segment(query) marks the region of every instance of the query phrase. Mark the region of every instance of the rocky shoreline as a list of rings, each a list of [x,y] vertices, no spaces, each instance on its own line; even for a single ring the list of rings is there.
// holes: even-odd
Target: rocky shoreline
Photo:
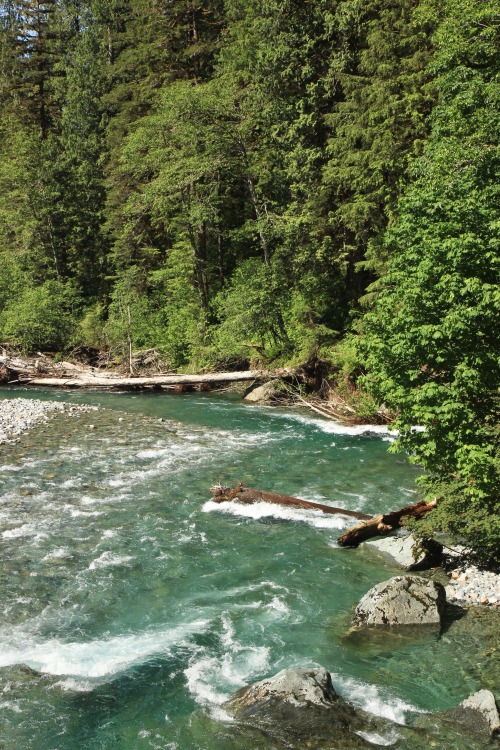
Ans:
[[[20,436],[39,424],[47,424],[50,419],[57,414],[65,413],[69,416],[75,416],[79,413],[97,411],[99,407],[87,405],[76,405],[65,402],[47,401],[19,397],[17,398],[0,400],[0,444],[19,441]]]
[[[468,550],[460,546],[452,548],[436,542],[424,547],[416,541],[412,535],[401,530],[393,535],[367,540],[364,544],[367,549],[373,549],[379,554],[389,558],[405,571],[428,570],[434,568],[442,568],[450,580],[445,587],[447,601],[464,607],[482,605],[493,607],[500,607],[500,573],[489,570],[482,570],[468,562]]]
[[[298,748],[361,749],[376,745],[390,746],[402,741],[407,748],[438,747],[464,747],[480,738],[489,743],[500,734],[500,711],[494,693],[484,688],[472,694],[453,708],[429,713],[417,713],[402,723],[375,715],[348,702],[335,691],[330,673],[322,667],[290,668],[240,689],[222,706],[235,719],[263,732],[279,742],[280,747]],[[408,628],[410,637],[419,629],[420,637],[424,634],[434,638],[445,624],[447,607],[445,589],[441,583],[424,577],[406,574],[397,576],[376,585],[365,594],[358,604],[351,621],[351,632],[363,630],[369,640],[380,631],[390,640],[395,631],[400,634]]]
[[[449,584],[445,588],[447,598],[450,602],[466,606],[483,605],[488,605],[494,607],[500,607],[500,575],[492,571],[481,570],[474,566],[470,565],[452,570]]]

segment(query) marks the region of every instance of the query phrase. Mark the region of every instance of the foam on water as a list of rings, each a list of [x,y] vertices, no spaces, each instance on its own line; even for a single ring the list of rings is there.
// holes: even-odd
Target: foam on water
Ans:
[[[11,645],[6,638],[0,652],[0,667],[23,664],[45,674],[75,678],[78,682],[71,684],[78,685],[80,680],[99,680],[111,678],[135,664],[142,663],[157,655],[170,655],[173,649],[188,644],[193,635],[205,632],[209,624],[208,620],[196,620],[172,628],[130,635],[126,635],[80,643],[76,642],[65,643],[56,639],[39,642],[32,638],[22,641],[18,634],[19,643]]]
[[[121,555],[114,554],[110,551],[105,551],[97,558],[92,561],[88,567],[89,570],[95,570],[101,568],[127,565],[130,561],[134,559],[133,556]]]
[[[235,638],[233,625],[228,615],[224,613],[221,617],[222,631],[219,636],[222,654],[212,654],[205,648],[198,649],[192,656],[188,667],[184,670],[190,694],[199,705],[213,709],[219,708],[224,701],[228,700],[234,691],[269,670],[270,649],[266,646],[244,645]]]
[[[332,674],[333,683],[340,694],[349,702],[367,712],[390,720],[401,725],[406,724],[406,715],[410,713],[425,713],[425,711],[393,695],[391,691],[384,687],[366,683],[355,679]]]
[[[47,554],[42,558],[42,562],[51,561],[55,559],[64,559],[72,557],[72,553],[66,547],[62,547],[52,551]]]
[[[47,534],[39,531],[39,524],[35,523],[27,523],[11,529],[8,529],[2,532],[2,537],[6,539],[14,539],[26,537],[34,537],[35,541],[47,538]]]
[[[398,733],[396,731],[392,731],[388,732],[386,736],[373,732],[369,732],[359,731],[354,733],[356,734],[370,743],[379,746],[392,746],[398,741],[399,737]]]
[[[71,507],[66,508],[69,512],[72,517],[75,518],[81,517],[85,518],[89,518],[96,517],[104,515],[104,511],[85,511],[73,508]]]
[[[344,425],[337,421],[325,418],[315,417],[300,413],[290,413],[284,414],[279,412],[275,412],[271,406],[269,416],[289,420],[312,426],[325,433],[332,434],[354,436],[380,436],[393,437],[398,435],[397,431],[389,429],[388,425],[374,425],[370,424],[358,425]]]
[[[106,539],[111,538],[117,536],[119,529],[106,529],[102,534],[102,539]]]
[[[268,610],[272,610],[280,613],[287,614],[290,612],[288,605],[284,602],[282,598],[275,596],[271,601],[266,607]]]
[[[80,680],[73,678],[66,678],[68,679],[61,680],[55,683],[51,687],[50,689],[59,688],[66,692],[79,692],[84,693],[91,692],[95,687],[95,682],[88,680]]]
[[[337,530],[345,528],[352,524],[352,518],[340,514],[330,515],[324,514],[320,511],[297,509],[286,506],[275,505],[264,502],[260,502],[248,505],[235,502],[219,503],[208,501],[202,507],[202,512],[219,512],[234,516],[256,520],[267,518],[273,518],[286,521],[302,522],[316,528]]]

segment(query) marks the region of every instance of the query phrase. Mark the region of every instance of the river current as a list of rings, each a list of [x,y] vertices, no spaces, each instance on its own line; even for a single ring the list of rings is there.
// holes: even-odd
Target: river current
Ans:
[[[369,513],[400,507],[416,500],[415,479],[419,472],[404,457],[386,452],[391,438],[384,429],[346,428],[302,411],[249,406],[233,396],[64,393],[3,390],[0,398],[23,396],[101,405],[100,411],[55,417],[22,437],[19,443],[0,447],[0,747],[10,750],[254,750],[256,737],[230,721],[221,704],[239,687],[291,666],[321,665],[331,671],[335,689],[357,706],[403,724],[417,713],[446,709],[482,687],[498,691],[498,655],[490,613],[477,613],[452,623],[440,636],[365,639],[349,634],[349,620],[356,603],[373,584],[401,572],[368,548],[341,549],[335,540],[353,519],[262,504],[250,506],[217,505],[208,498],[211,484],[244,484]],[[397,733],[376,742],[406,748]],[[274,747],[261,738],[258,747]]]

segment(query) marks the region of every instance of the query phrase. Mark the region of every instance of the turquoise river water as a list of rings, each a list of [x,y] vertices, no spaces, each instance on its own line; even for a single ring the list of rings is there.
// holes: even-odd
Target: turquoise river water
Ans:
[[[261,504],[252,506],[217,505],[209,500],[209,486],[218,482],[232,486],[237,482],[372,513],[399,507],[414,500],[417,471],[401,456],[386,453],[390,438],[384,430],[364,435],[365,428],[346,428],[301,411],[248,406],[234,396],[67,393],[3,390],[0,398],[24,396],[102,405],[101,411],[56,417],[22,437],[19,443],[0,447],[0,747],[9,750],[243,750],[275,747],[230,720],[221,704],[236,688],[291,666],[322,665],[331,671],[336,691],[361,708],[403,724],[419,713],[447,709],[483,686],[498,691],[498,654],[492,613],[472,613],[451,623],[441,635],[359,639],[349,633],[349,620],[356,602],[372,585],[400,572],[372,551],[339,549],[336,537],[353,519]],[[411,746],[396,733],[376,742],[403,748]],[[487,746],[479,741],[468,750]]]

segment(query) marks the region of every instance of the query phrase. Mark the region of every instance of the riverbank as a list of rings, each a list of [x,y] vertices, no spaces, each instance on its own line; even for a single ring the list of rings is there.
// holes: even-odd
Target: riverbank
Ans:
[[[84,362],[76,361],[69,362],[46,355],[28,358],[20,354],[5,351],[0,357],[0,384],[39,387],[106,391],[172,391],[179,393],[198,391],[206,392],[233,389],[243,395],[249,401],[261,404],[304,407],[321,416],[348,424],[368,424],[387,425],[394,421],[394,416],[354,383],[345,378],[338,379],[338,374],[325,362],[315,360],[291,367],[278,367],[263,369],[249,369],[241,371],[181,372],[163,370],[157,366],[138,366],[131,371],[105,366],[96,367]]]

